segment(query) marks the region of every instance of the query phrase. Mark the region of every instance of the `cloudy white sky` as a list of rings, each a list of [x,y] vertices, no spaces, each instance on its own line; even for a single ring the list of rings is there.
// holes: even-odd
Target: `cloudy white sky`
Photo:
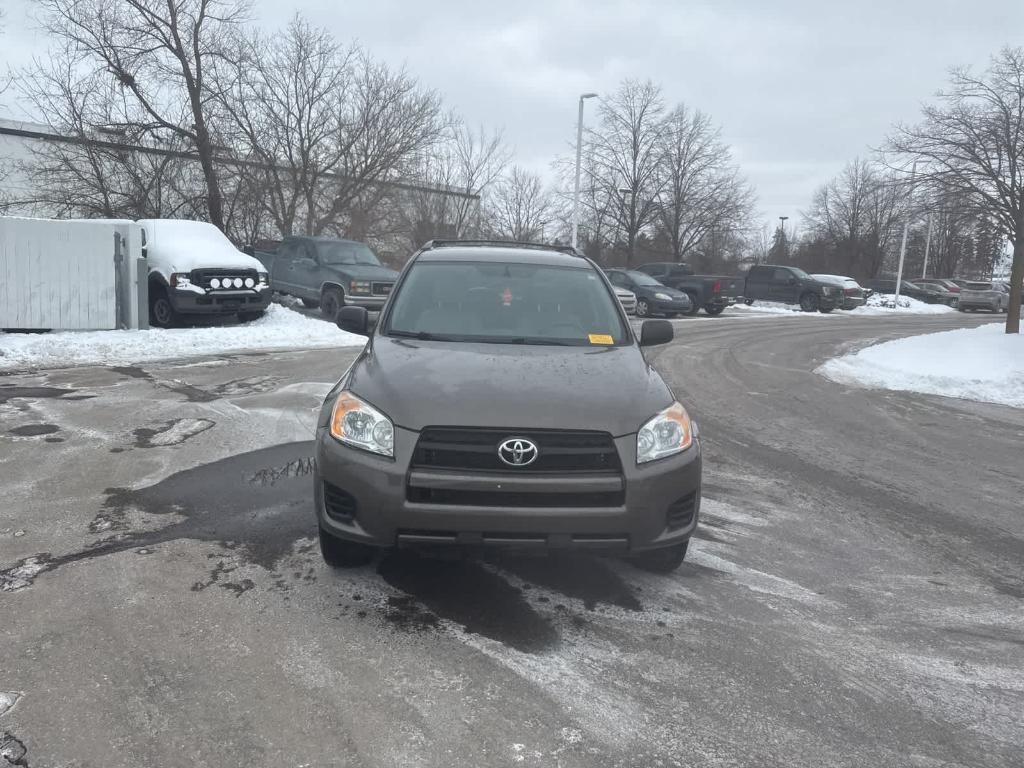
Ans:
[[[1024,0],[861,0],[855,3],[832,0],[707,0],[520,0],[497,3],[474,0],[291,0],[255,0],[256,22],[268,28],[282,27],[296,10],[345,40],[356,39],[378,58],[407,67],[471,123],[502,127],[520,162],[543,171],[573,140],[577,95],[583,91],[608,92],[624,77],[650,78],[662,85],[669,102],[684,101],[713,115],[757,191],[763,216],[798,215],[813,191],[851,159],[881,141],[892,122],[914,119],[920,104],[942,85],[951,65],[985,66],[989,55],[1005,44],[1024,45]],[[0,63],[21,64],[47,47],[29,16],[35,0],[0,0],[7,15],[0,47]],[[8,102],[8,116],[26,118]]]

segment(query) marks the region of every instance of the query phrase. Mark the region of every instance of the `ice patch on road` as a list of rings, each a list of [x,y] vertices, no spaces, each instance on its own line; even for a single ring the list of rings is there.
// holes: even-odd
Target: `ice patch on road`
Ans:
[[[1024,334],[1004,334],[1001,322],[977,327],[909,337],[879,344],[828,361],[816,369],[817,373],[835,382],[872,388],[914,392],[1007,405],[1024,409]]]
[[[86,365],[129,365],[165,359],[174,359],[263,350],[287,350],[355,346],[362,346],[367,338],[342,331],[332,324],[308,317],[273,303],[261,319],[242,325],[223,327],[71,332],[67,331],[44,334],[20,334],[0,333],[0,370],[58,368]]]
[[[802,586],[789,580],[737,564],[709,552],[706,547],[694,548],[688,556],[687,561],[729,574],[736,582],[752,591],[793,600],[805,604],[819,606],[835,606],[833,602]]]
[[[2,716],[13,708],[17,703],[23,694],[19,692],[8,691],[8,692],[0,691],[0,716]]]

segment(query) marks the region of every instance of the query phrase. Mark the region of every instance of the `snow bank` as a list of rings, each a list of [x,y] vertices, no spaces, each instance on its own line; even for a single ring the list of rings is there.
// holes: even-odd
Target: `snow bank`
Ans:
[[[751,314],[772,314],[786,316],[825,316],[817,312],[803,312],[799,306],[762,301],[756,301],[749,305],[741,302],[731,306],[728,311],[739,311]]]
[[[941,304],[929,304],[916,299],[905,296],[900,297],[898,306],[893,306],[895,294],[872,294],[867,300],[865,305],[847,311],[848,314],[860,316],[883,316],[897,314],[913,314],[928,315],[952,313],[958,311],[952,307]]]
[[[303,349],[329,347],[360,346],[366,342],[365,337],[343,332],[331,323],[309,317],[272,303],[263,318],[247,324],[225,327],[214,327],[115,331],[65,332],[43,334],[0,334],[0,370],[68,367],[82,365],[125,365],[163,359],[216,355],[222,353],[274,349]]]
[[[817,368],[816,372],[836,382],[874,388],[907,391],[994,403],[1024,408],[1024,334],[1007,335],[1001,322],[976,327],[910,337],[868,347],[856,353],[832,359]]]

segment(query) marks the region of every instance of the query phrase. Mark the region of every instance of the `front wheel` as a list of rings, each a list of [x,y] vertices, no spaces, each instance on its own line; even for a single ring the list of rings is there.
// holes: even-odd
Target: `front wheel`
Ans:
[[[320,309],[325,318],[332,321],[335,320],[338,312],[343,305],[343,295],[339,288],[329,288],[324,290],[320,303]]]
[[[374,559],[378,548],[341,539],[320,528],[319,533],[319,546],[324,561],[333,568],[347,568],[367,565]]]
[[[149,302],[150,306],[150,325],[161,328],[170,328],[174,326],[177,320],[177,315],[167,293],[166,289],[159,285],[151,285]]]
[[[813,312],[818,310],[819,306],[819,301],[818,296],[812,293],[805,293],[800,298],[800,307],[803,312]]]
[[[720,305],[708,305],[704,308],[707,315],[712,316],[718,316],[723,312],[725,307]]]
[[[686,312],[687,315],[692,316],[696,315],[699,311],[700,307],[698,302],[698,298],[696,294],[692,292],[686,292],[691,304],[691,308]]]
[[[818,311],[823,314],[827,314],[833,311],[833,307],[820,307],[819,305]]]
[[[744,303],[748,306],[752,306],[755,300],[747,298],[749,299],[744,299]]]
[[[650,314],[650,308],[646,299],[638,299],[636,306],[636,316],[642,318],[648,317]]]
[[[675,570],[683,563],[688,547],[689,539],[683,543],[630,556],[627,560],[639,568],[656,573],[667,574]]]

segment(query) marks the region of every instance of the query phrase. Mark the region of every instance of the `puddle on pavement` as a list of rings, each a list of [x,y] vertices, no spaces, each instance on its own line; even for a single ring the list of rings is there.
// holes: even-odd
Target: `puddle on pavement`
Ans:
[[[17,436],[36,436],[51,435],[61,430],[58,426],[50,424],[30,424],[8,430],[9,434]]]
[[[587,610],[594,610],[599,603],[611,604],[631,611],[640,611],[643,607],[627,583],[603,560],[589,554],[563,553],[544,557],[520,557],[502,556],[498,562],[499,567],[516,575],[525,581],[554,590],[566,596],[582,600]]]
[[[7,385],[0,385],[0,406],[14,399],[58,399],[65,398],[69,399],[76,394],[77,390],[72,389],[41,386],[35,387],[27,387]]]
[[[220,399],[220,395],[204,390],[188,383],[176,380],[164,381],[156,379],[152,374],[136,366],[111,366],[111,371],[129,378],[147,381],[157,386],[184,396],[186,401],[199,403],[210,402]]]

